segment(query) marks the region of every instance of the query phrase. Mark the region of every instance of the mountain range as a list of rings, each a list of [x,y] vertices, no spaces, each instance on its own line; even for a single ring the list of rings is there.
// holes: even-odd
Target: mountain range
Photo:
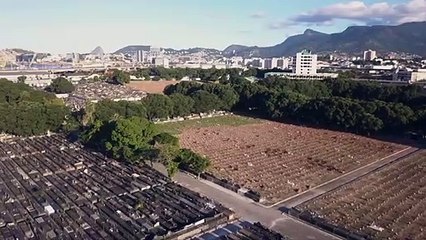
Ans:
[[[147,45],[129,45],[114,52],[114,54],[126,54],[133,55],[137,53],[139,51],[149,51],[151,47]]]
[[[354,54],[359,54],[368,49],[373,49],[382,53],[392,52],[416,54],[422,56],[426,56],[426,22],[413,22],[403,24],[396,26],[386,26],[382,25],[374,26],[352,26],[340,33],[327,34],[309,29],[302,34],[289,37],[283,42],[274,46],[266,47],[232,45],[226,48],[222,53],[226,56],[263,57],[290,56],[304,49],[310,50],[316,53],[325,53],[340,52]]]
[[[426,22],[412,22],[394,26],[379,25],[375,26],[351,26],[342,32],[329,34],[316,31],[308,28],[303,34],[288,37],[285,41],[274,46],[265,47],[237,45],[235,44],[228,47],[222,51],[208,48],[198,48],[183,49],[161,48],[169,54],[184,54],[203,53],[211,56],[215,55],[253,57],[272,57],[291,56],[305,49],[310,50],[315,53],[324,54],[336,52],[360,55],[366,50],[371,49],[378,51],[380,53],[389,53],[391,52],[413,54],[426,57]],[[30,51],[19,49],[7,49],[0,52],[0,59],[3,66],[5,62],[12,61],[16,55],[24,53],[33,53]],[[115,53],[120,53],[132,55],[136,54],[139,50],[144,51],[148,51],[152,48],[147,45],[130,45],[116,51]],[[101,47],[98,47],[91,53],[96,55],[105,53]]]

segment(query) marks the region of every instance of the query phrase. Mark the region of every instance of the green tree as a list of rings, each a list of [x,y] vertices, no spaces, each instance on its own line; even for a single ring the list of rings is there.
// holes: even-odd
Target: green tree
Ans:
[[[200,90],[195,92],[191,95],[191,96],[194,101],[194,112],[197,113],[205,113],[210,112],[214,110],[218,110],[222,108],[222,102],[219,98],[219,97],[214,94],[213,94],[206,91]]]
[[[266,107],[267,114],[273,118],[283,119],[287,118],[292,119],[290,118],[297,119],[299,113],[299,109],[303,107],[304,104],[308,101],[307,97],[301,94],[296,93],[289,91],[284,91],[280,92],[272,92],[269,94],[265,103]]]
[[[25,83],[25,82],[27,78],[26,76],[20,76],[17,78],[17,82],[20,83]]]
[[[194,81],[183,81],[177,84],[168,86],[164,89],[164,93],[167,95],[170,95],[175,93],[179,93],[187,96],[191,94],[196,91],[201,89],[202,84],[199,83]]]
[[[188,169],[193,171],[197,174],[199,175],[205,171],[207,170],[207,169],[211,164],[210,160],[196,153],[189,149],[181,149],[180,152],[176,158],[175,161],[179,163],[179,167],[184,169]]]
[[[242,76],[247,77],[252,77],[257,75],[257,69],[251,68],[247,70],[242,73]]]
[[[59,99],[53,94],[42,91],[35,90],[26,84],[18,83],[14,83],[5,79],[0,79],[0,132],[23,136],[28,136],[44,134],[48,131],[58,131],[62,130],[65,119],[70,113],[69,109],[65,107],[63,101]]]
[[[176,93],[169,96],[171,100],[173,103],[173,117],[177,117],[181,116],[182,117],[190,115],[195,103],[193,99],[191,97],[178,93]]]
[[[99,120],[103,122],[107,122],[113,119],[115,115],[116,116],[119,116],[126,117],[126,110],[125,106],[121,105],[117,102],[115,102],[111,100],[103,100],[93,105],[95,106],[95,110],[93,113],[94,117],[93,120]]]
[[[198,176],[199,177],[201,173],[204,173],[210,165],[210,161],[205,157],[199,156],[191,163],[190,167]]]
[[[130,79],[130,74],[127,72],[126,72],[119,70],[114,70],[112,74],[111,75],[108,80],[112,83],[117,84],[123,85],[130,82],[131,78]]]
[[[156,144],[166,144],[170,145],[179,146],[179,139],[176,137],[168,133],[164,132],[159,134],[155,136],[154,136],[153,140],[155,143]]]
[[[207,84],[203,84],[200,89],[206,91],[215,95],[221,100],[222,104],[220,104],[220,109],[223,110],[231,110],[238,101],[239,97],[236,91],[230,85],[222,84],[209,83]]]
[[[166,169],[167,171],[168,177],[172,179],[178,172],[179,170],[179,163],[174,161],[168,161],[166,165]]]
[[[127,119],[123,118],[119,118],[106,123],[105,122],[97,121],[85,132],[83,139],[85,143],[89,146],[106,153],[116,159],[127,161],[130,163],[135,163],[139,162],[146,151],[149,151],[153,148],[151,143],[153,138],[156,134],[156,129],[154,124],[145,119],[136,117],[132,117]]]
[[[167,96],[166,96],[158,94],[152,94],[143,99],[142,102],[146,108],[147,116],[149,120],[159,119],[163,119],[169,117],[173,115],[173,106],[174,108],[173,101]]]
[[[149,150],[151,147],[149,143],[155,135],[156,130],[154,125],[145,119],[136,117],[132,117],[128,119],[120,119],[112,123],[112,125],[110,137],[105,143],[106,150],[109,151],[114,158],[128,161],[132,163],[138,162],[143,151]]]
[[[54,93],[59,94],[71,93],[75,88],[73,84],[65,78],[61,77],[54,79],[50,85],[51,86],[48,86],[47,90]]]
[[[144,72],[142,76],[143,77],[145,81],[147,81],[151,80],[151,78],[148,72]]]

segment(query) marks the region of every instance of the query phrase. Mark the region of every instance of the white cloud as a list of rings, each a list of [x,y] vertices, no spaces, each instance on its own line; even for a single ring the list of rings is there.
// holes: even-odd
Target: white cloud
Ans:
[[[398,24],[406,22],[419,21],[426,21],[426,0],[410,0],[406,3],[392,4],[385,2],[381,2],[368,5],[362,1],[350,1],[352,2],[334,4],[329,6],[312,11],[300,14],[289,20],[295,24],[323,24],[331,22],[334,20],[352,20],[368,24]]]
[[[249,16],[252,18],[258,19],[266,17],[266,13],[262,11],[260,11],[255,13],[254,13]]]
[[[287,21],[278,21],[280,22],[275,22],[268,25],[268,28],[274,30],[286,28],[296,25],[291,22]]]

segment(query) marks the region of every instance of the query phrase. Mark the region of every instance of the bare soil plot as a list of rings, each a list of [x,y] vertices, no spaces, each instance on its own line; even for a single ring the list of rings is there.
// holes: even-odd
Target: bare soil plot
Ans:
[[[184,130],[180,137],[182,145],[207,156],[212,160],[212,166],[208,171],[220,179],[225,179],[240,186],[260,193],[266,204],[274,203],[318,185],[364,165],[373,162],[405,148],[405,146],[384,142],[352,134],[316,129],[265,121],[264,123],[239,126],[235,127],[229,126],[189,129]]]
[[[314,212],[335,224],[344,226],[353,231],[360,233],[366,234],[375,239],[426,239],[426,151],[422,152],[390,165],[360,180],[341,187],[336,190],[304,204],[298,208],[302,210],[309,210]]]
[[[157,94],[163,94],[163,91],[167,85],[173,85],[179,83],[179,81],[175,81],[173,80],[167,81],[163,80],[161,81],[131,81],[128,85],[128,86],[137,90],[143,91],[148,93]]]

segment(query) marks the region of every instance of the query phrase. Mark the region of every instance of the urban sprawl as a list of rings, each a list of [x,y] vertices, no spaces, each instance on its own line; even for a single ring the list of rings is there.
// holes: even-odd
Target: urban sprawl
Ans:
[[[368,49],[358,55],[336,52],[320,53],[304,50],[290,56],[264,58],[210,49],[177,50],[147,46],[129,46],[114,53],[106,53],[99,47],[88,53],[49,54],[13,49],[0,50],[0,239],[245,239],[262,240],[297,239],[426,239],[426,151],[424,147],[426,136],[426,60],[411,54],[378,52]]]

